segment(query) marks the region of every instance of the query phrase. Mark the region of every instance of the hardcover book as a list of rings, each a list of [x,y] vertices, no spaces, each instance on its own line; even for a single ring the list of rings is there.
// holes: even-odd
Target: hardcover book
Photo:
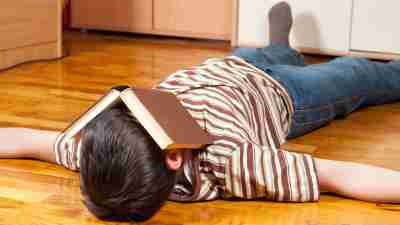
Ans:
[[[171,93],[153,89],[147,89],[124,86],[119,86],[113,88],[84,113],[63,132],[63,140],[67,140],[75,136],[91,121],[97,116],[106,110],[122,102],[152,137],[162,150],[190,149],[196,149],[212,143],[212,137],[208,134],[198,125],[194,119],[185,109],[175,95]]]

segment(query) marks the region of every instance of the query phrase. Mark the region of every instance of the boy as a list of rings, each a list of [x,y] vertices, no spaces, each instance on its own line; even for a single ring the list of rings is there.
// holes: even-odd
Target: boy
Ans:
[[[336,117],[342,117],[363,106],[387,103],[400,99],[400,62],[376,63],[361,59],[340,58],[326,64],[306,66],[301,56],[289,47],[289,35],[292,22],[290,7],[285,3],[278,3],[269,12],[271,46],[260,49],[239,49],[231,57],[209,60],[200,66],[176,72],[155,88],[176,94],[184,106],[203,129],[216,138],[212,144],[201,150],[163,153],[145,130],[121,105],[101,114],[84,129],[79,138],[72,139],[66,146],[62,146],[57,138],[60,133],[25,129],[0,129],[0,139],[5,141],[0,157],[7,158],[29,157],[61,164],[72,170],[80,170],[81,180],[81,190],[89,210],[100,219],[120,221],[145,221],[156,213],[167,199],[178,201],[202,201],[220,198],[227,199],[237,198],[297,202],[307,202],[318,201],[320,188],[349,197],[368,201],[400,203],[400,172],[359,164],[318,159],[306,154],[289,153],[280,147],[286,139],[299,136],[323,126]]]

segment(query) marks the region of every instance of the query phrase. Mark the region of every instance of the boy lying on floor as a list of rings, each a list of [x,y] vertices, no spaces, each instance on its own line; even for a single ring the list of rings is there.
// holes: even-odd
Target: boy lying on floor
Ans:
[[[203,129],[217,139],[205,149],[170,153],[163,152],[138,122],[122,107],[116,107],[100,115],[83,130],[79,140],[75,139],[66,147],[59,147],[57,140],[59,133],[55,132],[15,128],[0,128],[0,137],[2,141],[1,158],[33,158],[61,164],[69,169],[81,171],[81,190],[89,210],[100,219],[120,221],[143,221],[152,217],[168,199],[178,201],[197,201],[238,198],[293,202],[310,202],[319,200],[320,188],[345,196],[366,201],[400,203],[400,172],[356,163],[318,159],[306,154],[291,153],[281,148],[286,139],[300,136],[325,125],[337,117],[343,117],[363,106],[381,104],[400,100],[400,62],[382,63],[373,62],[363,59],[340,58],[324,64],[306,66],[301,55],[290,48],[288,39],[292,23],[290,7],[285,3],[279,3],[270,10],[270,46],[258,49],[239,49],[231,56],[221,59],[212,59],[199,66],[176,72],[154,88],[174,93]]]

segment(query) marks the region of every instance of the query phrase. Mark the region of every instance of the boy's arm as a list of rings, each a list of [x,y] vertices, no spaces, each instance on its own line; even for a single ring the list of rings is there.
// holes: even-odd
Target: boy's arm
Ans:
[[[56,158],[55,154],[53,150],[54,143],[56,139],[60,132],[47,131],[22,128],[0,128],[0,158],[32,158],[49,162],[56,163]]]
[[[348,197],[354,198],[367,201],[390,203],[400,203],[400,171],[396,171],[357,163],[336,161],[320,159],[315,159],[315,163],[321,189]]]

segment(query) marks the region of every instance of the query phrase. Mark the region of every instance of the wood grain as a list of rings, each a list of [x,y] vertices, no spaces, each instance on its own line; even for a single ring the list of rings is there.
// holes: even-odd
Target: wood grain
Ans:
[[[7,68],[24,62],[37,60],[58,58],[62,56],[62,46],[61,28],[62,30],[61,14],[63,2],[59,0],[39,0],[35,1],[25,0],[2,0],[0,10],[0,69]]]
[[[58,61],[42,62],[25,64],[0,73],[0,126],[27,126],[57,130],[68,124],[112,86],[118,84],[133,84],[145,87],[150,87],[176,70],[198,64],[207,58],[225,56],[230,50],[229,43],[152,37],[67,33],[65,37],[70,56]],[[187,204],[169,202],[154,218],[143,224],[156,225],[228,225],[250,224],[281,225],[342,225],[346,224],[357,225],[399,225],[400,215],[397,206],[387,205],[379,205],[323,194],[320,203],[293,204],[256,201],[221,201]],[[48,163],[26,160],[0,160],[0,224],[77,225],[117,224],[98,221],[86,209],[82,203],[79,188],[79,174]],[[368,163],[400,170],[400,104],[396,104],[367,108],[354,113],[344,120],[338,120],[319,130],[303,137],[290,141],[289,146],[304,146],[318,157]],[[316,57],[306,57],[308,62],[321,62],[327,59]]]
[[[220,40],[231,40],[232,36],[232,32],[237,30],[231,26],[236,26],[236,10],[235,5],[237,0],[217,0],[219,1],[207,0],[200,1],[194,0],[121,0],[117,1],[101,0],[86,0],[84,1],[72,1],[71,8],[71,25],[73,28],[86,29],[93,29],[117,31],[173,36],[199,38],[204,38]]]
[[[130,0],[132,1],[131,6],[131,14],[129,31],[133,32],[137,32],[150,33],[153,29],[153,1],[151,0]]]
[[[232,0],[220,0],[216,1],[212,0],[205,0],[201,1],[193,0],[172,0],[168,1],[160,0],[153,0],[154,8],[154,30],[160,32],[177,32],[177,34],[190,34],[194,36],[198,35],[207,36],[218,39],[227,40],[231,39],[232,24],[233,2]]]
[[[117,1],[101,0],[87,0],[83,1],[71,1],[71,26],[76,28],[97,29],[102,29],[120,31],[129,31],[131,18],[131,6],[133,2],[132,0],[121,0]]]

